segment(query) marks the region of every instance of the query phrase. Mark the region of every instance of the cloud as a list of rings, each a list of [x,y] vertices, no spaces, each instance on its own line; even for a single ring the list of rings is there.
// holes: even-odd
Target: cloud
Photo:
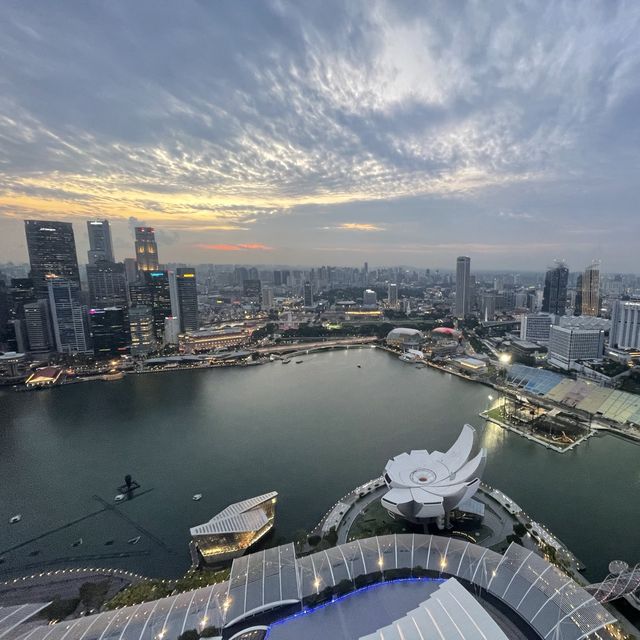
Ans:
[[[370,232],[383,231],[385,227],[370,223],[341,223],[335,226],[326,226],[321,228],[324,230],[340,230],[357,231]]]
[[[234,251],[271,251],[273,248],[260,243],[242,243],[240,244],[196,244],[195,246],[200,249],[216,251],[223,251],[227,252]]]
[[[100,215],[124,223],[131,217],[179,234],[171,248],[175,259],[188,259],[196,232],[247,231],[266,245],[281,243],[273,239],[280,218],[295,219],[312,206],[327,218],[287,227],[287,245],[310,249],[317,227],[357,231],[384,230],[389,250],[407,245],[401,232],[452,241],[467,233],[467,240],[515,242],[516,221],[555,220],[562,226],[597,226],[603,211],[623,229],[636,224],[640,83],[640,4],[617,2],[549,3],[543,12],[533,3],[399,3],[388,0],[327,1],[322,3],[273,0],[251,5],[228,0],[211,3],[183,0],[178,7],[149,0],[113,0],[107,3],[59,3],[36,12],[26,3],[0,3],[0,226],[18,224],[16,218],[37,217],[79,220]],[[366,204],[365,223],[330,224]],[[631,262],[632,251],[605,248],[614,260]],[[11,258],[20,259],[24,248],[11,246]],[[364,243],[367,233],[353,234],[349,241]],[[579,254],[582,248],[565,237],[569,250]],[[456,203],[442,215],[444,201]]]
[[[516,220],[533,220],[534,216],[528,213],[524,212],[500,211],[497,215],[501,218],[505,219]]]

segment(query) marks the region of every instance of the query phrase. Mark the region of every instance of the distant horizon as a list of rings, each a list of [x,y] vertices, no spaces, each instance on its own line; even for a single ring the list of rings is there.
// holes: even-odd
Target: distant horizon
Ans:
[[[5,260],[20,261],[26,253],[22,221],[27,218],[82,222],[90,217],[110,219],[117,256],[129,255],[131,226],[155,226],[164,262],[221,263],[233,259],[249,263],[354,264],[372,256],[386,264],[448,265],[458,255],[471,255],[477,269],[542,268],[558,257],[581,269],[597,256],[609,273],[640,271],[637,242],[640,232],[638,167],[640,155],[640,4],[602,0],[591,3],[530,5],[507,3],[398,3],[388,0],[315,2],[280,0],[165,3],[117,0],[106,3],[28,0],[0,4],[0,40],[2,44],[0,119],[0,252]],[[76,227],[79,254],[85,250],[85,235]]]

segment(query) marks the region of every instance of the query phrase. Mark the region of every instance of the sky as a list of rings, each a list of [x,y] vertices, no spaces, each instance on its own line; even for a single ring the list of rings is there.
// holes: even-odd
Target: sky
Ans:
[[[540,270],[559,257],[577,271],[597,257],[605,271],[640,272],[640,2],[445,1],[185,0],[164,3],[157,0],[4,0],[0,5],[0,261],[26,262],[23,219],[73,220],[81,262],[86,248],[86,219],[105,218],[111,220],[117,259],[133,256],[132,227],[142,223],[157,228],[160,261],[198,263],[381,265],[407,264],[423,267],[454,267],[456,255],[469,255],[477,268]]]

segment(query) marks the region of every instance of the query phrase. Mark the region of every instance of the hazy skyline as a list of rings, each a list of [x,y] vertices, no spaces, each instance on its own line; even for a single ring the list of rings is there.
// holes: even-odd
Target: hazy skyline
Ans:
[[[7,1],[0,8],[0,260],[27,261],[23,219],[40,217],[74,222],[80,263],[85,261],[87,218],[111,220],[116,258],[133,257],[133,224],[156,226],[161,261],[194,263],[395,264],[453,268],[457,254],[471,255],[473,268],[541,271],[555,258],[566,258],[572,271],[580,271],[594,258],[601,258],[604,271],[640,272],[637,246],[640,155],[640,4],[629,2],[478,3],[366,2],[129,2]]]

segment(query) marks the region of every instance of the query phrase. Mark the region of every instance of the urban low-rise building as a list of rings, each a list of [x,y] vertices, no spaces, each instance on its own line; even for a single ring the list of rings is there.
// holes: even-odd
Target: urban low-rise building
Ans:
[[[226,349],[234,347],[242,346],[248,343],[251,337],[252,331],[244,329],[222,330],[203,329],[198,331],[188,333],[180,336],[179,341],[179,346],[180,352],[193,354],[213,351],[217,349]]]
[[[236,503],[230,505],[207,522],[192,528],[190,532],[192,539],[191,547],[194,564],[198,564],[202,561],[207,564],[216,564],[240,556],[273,528],[275,519],[277,498],[278,494],[274,491]]]
[[[602,359],[604,348],[604,331],[596,329],[579,329],[570,327],[552,326],[550,333],[548,362],[553,366],[566,370],[570,370],[576,362],[595,361]]]

